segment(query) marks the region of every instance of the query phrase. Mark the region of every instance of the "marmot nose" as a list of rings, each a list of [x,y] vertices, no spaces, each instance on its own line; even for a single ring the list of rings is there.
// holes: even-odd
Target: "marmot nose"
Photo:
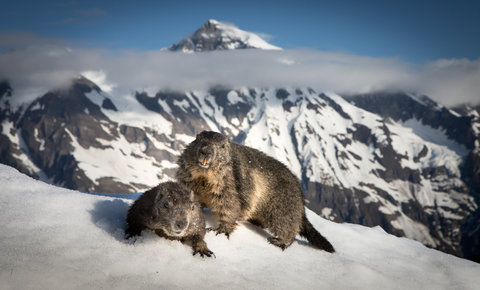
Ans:
[[[177,221],[175,222],[175,226],[177,229],[181,229],[180,230],[185,228],[187,224],[187,221],[186,220],[182,220],[181,221]]]

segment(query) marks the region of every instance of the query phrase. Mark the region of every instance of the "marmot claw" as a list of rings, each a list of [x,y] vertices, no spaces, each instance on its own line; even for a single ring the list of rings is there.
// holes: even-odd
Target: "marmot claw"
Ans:
[[[200,254],[201,257],[204,258],[204,256],[210,257],[214,256],[212,257],[216,258],[215,254],[211,251],[207,249],[208,250],[198,250],[194,251],[192,255],[195,256],[197,253]]]

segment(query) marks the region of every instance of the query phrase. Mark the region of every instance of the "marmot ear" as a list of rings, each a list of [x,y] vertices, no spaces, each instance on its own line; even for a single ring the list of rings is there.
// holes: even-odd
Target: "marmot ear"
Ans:
[[[200,133],[196,134],[196,139],[198,139],[200,135],[204,133],[206,131],[201,131]]]
[[[162,190],[158,191],[157,192],[157,193],[155,197],[155,201],[154,204],[157,204],[158,203],[163,199],[164,195]]]

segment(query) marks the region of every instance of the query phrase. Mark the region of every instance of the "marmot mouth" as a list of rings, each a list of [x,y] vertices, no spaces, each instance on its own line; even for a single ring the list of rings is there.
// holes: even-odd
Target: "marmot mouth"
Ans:
[[[199,166],[200,167],[205,169],[209,168],[210,164],[211,163],[206,160],[208,159],[202,159],[204,160],[199,160],[198,164]]]
[[[185,230],[184,229],[182,230],[172,230],[171,233],[173,236],[183,236]]]

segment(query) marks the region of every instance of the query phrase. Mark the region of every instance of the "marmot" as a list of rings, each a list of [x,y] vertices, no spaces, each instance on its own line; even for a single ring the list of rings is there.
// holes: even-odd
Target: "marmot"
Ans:
[[[203,257],[204,255],[210,257],[214,254],[208,248],[204,238],[206,230],[204,217],[200,203],[195,198],[193,192],[181,184],[174,182],[165,182],[147,191],[138,198],[129,209],[126,220],[128,226],[125,232],[126,238],[139,235],[145,229],[153,230],[158,236],[173,240],[178,240],[182,242],[191,241],[194,255],[198,253]]]
[[[237,226],[236,221],[248,221],[269,230],[274,236],[268,238],[269,242],[279,247],[283,250],[292,244],[297,234],[303,236],[314,246],[329,252],[334,252],[333,246],[312,225],[306,218],[305,213],[303,194],[299,181],[291,171],[282,163],[255,149],[231,142],[227,137],[219,133],[208,131],[204,131],[196,136],[195,140],[187,146],[178,161],[179,168],[176,175],[177,180],[193,190],[200,202],[217,214],[220,223],[216,229],[217,234],[224,233],[228,238]]]

